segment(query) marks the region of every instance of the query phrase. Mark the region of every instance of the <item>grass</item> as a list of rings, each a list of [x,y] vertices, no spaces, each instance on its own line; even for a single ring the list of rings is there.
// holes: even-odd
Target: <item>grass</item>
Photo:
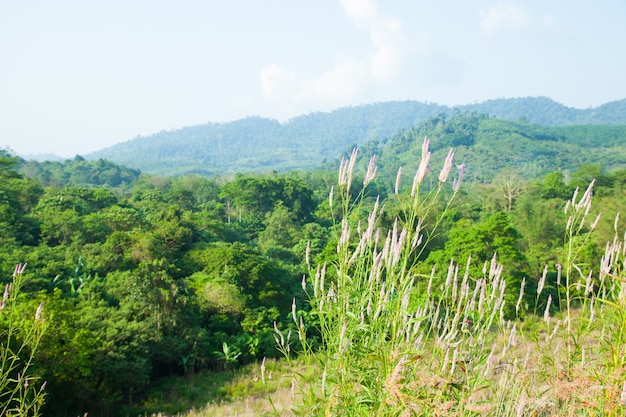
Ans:
[[[292,386],[292,377],[293,367],[288,368],[286,362],[281,360],[267,359],[263,364],[255,363],[246,365],[234,371],[220,372],[203,372],[187,377],[175,377],[165,378],[153,385],[142,404],[124,411],[129,415],[150,415],[161,416],[172,415],[205,416],[258,416],[288,408],[293,403],[296,396]],[[309,379],[316,378],[314,369],[301,363],[297,365],[299,377]]]
[[[498,333],[489,382],[483,386],[474,388],[473,392],[455,401],[453,391],[461,389],[468,377],[462,368],[457,368],[452,376],[444,377],[429,365],[435,359],[425,352],[402,372],[413,374],[411,380],[404,378],[398,386],[398,399],[406,392],[413,392],[413,407],[416,411],[421,407],[424,415],[452,416],[457,415],[480,416],[512,415],[517,416],[619,415],[625,410],[618,401],[621,393],[618,385],[609,382],[619,380],[619,371],[613,375],[594,375],[605,359],[601,341],[604,324],[600,320],[589,330],[581,342],[585,349],[585,359],[568,373],[563,372],[566,359],[563,334],[548,341],[550,335],[541,317],[532,316],[517,323],[518,334],[504,356],[502,350],[508,340],[506,333]],[[266,372],[272,372],[272,378],[262,384],[260,364],[252,364],[239,369],[235,374],[231,372],[198,374],[190,378],[172,378],[153,388],[152,395],[141,408],[134,409],[132,414],[136,415],[201,417],[294,416],[291,408],[302,402],[302,393],[292,391],[291,369],[285,359],[266,361]],[[321,368],[299,362],[299,374],[311,383],[321,380]],[[578,309],[572,312],[575,319],[581,319],[582,311]],[[560,313],[553,317],[554,321],[564,320],[566,316]]]
[[[382,208],[375,202],[366,221],[353,220],[363,208],[364,191],[354,200],[350,191],[357,152],[341,163],[338,188],[332,191],[329,201],[338,221],[337,258],[327,264],[311,266],[305,285],[309,298],[309,314],[316,322],[305,323],[295,304],[292,313],[294,331],[287,334],[276,331],[276,340],[285,360],[276,363],[280,383],[270,381],[254,366],[244,373],[249,376],[227,382],[220,400],[198,411],[189,411],[188,416],[231,415],[360,416],[505,416],[520,417],[565,416],[626,416],[626,275],[622,269],[626,261],[626,247],[615,222],[615,238],[608,243],[599,266],[584,265],[579,261],[598,219],[590,220],[593,183],[581,195],[576,191],[564,210],[569,217],[560,264],[554,266],[557,273],[556,291],[549,294],[547,303],[525,312],[523,305],[524,284],[518,289],[507,288],[507,276],[496,255],[485,264],[481,275],[470,272],[470,261],[435,267],[426,275],[417,260],[430,236],[434,236],[459,188],[463,169],[453,183],[451,197],[441,205],[440,199],[452,166],[452,151],[439,175],[437,185],[425,193],[421,188],[429,171],[430,154],[426,140],[410,194],[396,193],[403,210],[393,225],[384,231],[380,223]],[[321,347],[315,349],[307,338],[309,326],[315,326],[321,335]],[[537,301],[545,289],[547,266],[536,282]],[[371,161],[363,186],[371,181],[376,172]],[[298,337],[301,350],[294,360],[292,337]],[[505,294],[520,294],[516,305],[507,304]],[[434,219],[430,225],[421,224],[424,217]],[[440,213],[430,213],[436,207],[445,207]]]

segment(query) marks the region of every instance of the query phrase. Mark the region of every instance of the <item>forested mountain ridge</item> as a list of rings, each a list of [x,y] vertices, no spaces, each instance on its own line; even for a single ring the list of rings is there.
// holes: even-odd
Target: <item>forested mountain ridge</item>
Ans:
[[[583,110],[567,107],[544,97],[490,100],[482,103],[455,107],[412,101],[397,101],[342,108],[328,113],[317,112],[294,118],[285,123],[259,117],[251,117],[227,123],[213,123],[160,132],[150,136],[141,137],[86,155],[86,159],[105,159],[150,173],[165,175],[182,175],[192,173],[204,175],[231,175],[237,172],[289,171],[295,169],[313,169],[325,160],[332,160],[342,152],[354,145],[360,146],[370,142],[376,144],[385,142],[400,131],[417,127],[425,120],[434,116],[452,117],[460,113],[480,113],[503,119],[527,122],[547,126],[590,125],[626,125],[626,99]]]
[[[428,117],[446,111],[446,107],[414,102],[390,102],[336,110],[330,113],[313,113],[295,118],[283,124],[275,120],[257,117],[251,117],[227,123],[214,123],[161,132],[147,137],[140,137],[85,156],[88,160],[103,158],[146,172],[164,175],[182,175],[192,173],[204,175],[231,175],[237,172],[289,171],[295,169],[308,169],[315,168],[326,159],[333,159],[351,145],[358,145],[374,139],[387,138],[401,130],[415,126]]]
[[[455,152],[455,162],[465,164],[466,181],[481,183],[491,183],[499,173],[506,169],[515,171],[519,179],[536,180],[551,172],[559,171],[567,175],[584,165],[595,164],[610,172],[626,168],[626,126],[561,126],[549,127],[523,122],[498,119],[478,114],[458,114],[448,119],[443,116],[429,118],[416,128],[400,132],[378,150],[381,176],[388,188],[394,186],[397,167],[402,166],[409,172],[416,169],[421,157],[421,145],[424,137],[429,137],[434,164],[441,164],[452,147]]]
[[[589,125],[619,125],[626,124],[626,99],[606,103],[595,108],[579,109],[565,106],[546,97],[528,97],[526,98],[494,99],[479,103],[457,107],[463,112],[472,112],[483,113],[503,119],[525,121],[546,126]]]

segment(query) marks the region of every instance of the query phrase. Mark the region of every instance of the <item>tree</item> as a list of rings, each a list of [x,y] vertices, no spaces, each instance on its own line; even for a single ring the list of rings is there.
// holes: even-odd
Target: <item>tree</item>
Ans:
[[[612,185],[611,177],[606,174],[602,165],[600,164],[584,164],[579,167],[579,169],[571,174],[570,186],[572,189],[577,187],[583,191],[590,184],[592,180],[595,180],[594,188],[596,191],[600,187],[611,187]]]
[[[484,265],[492,259],[495,254],[499,263],[505,266],[504,275],[507,280],[508,297],[512,300],[519,289],[522,278],[527,275],[528,265],[526,258],[519,248],[519,240],[521,236],[514,227],[509,213],[499,212],[487,216],[484,220],[477,222],[466,219],[459,220],[450,230],[443,250],[432,251],[424,264],[429,265],[437,264],[440,271],[452,260],[463,267],[471,256],[470,277],[481,277]]]
[[[505,211],[510,212],[516,199],[524,192],[525,182],[518,170],[511,168],[506,168],[496,175],[493,182],[506,202]]]
[[[199,262],[204,273],[213,280],[218,277],[237,286],[246,299],[246,306],[252,308],[260,306],[277,307],[284,312],[289,311],[292,296],[300,282],[275,262],[262,255],[249,246],[241,243],[236,242],[231,244],[223,243],[217,243],[206,246],[194,256]]]
[[[261,216],[273,210],[275,205],[280,201],[292,212],[299,221],[305,222],[311,220],[311,214],[315,209],[315,204],[311,191],[301,179],[286,177],[255,176],[238,174],[233,181],[224,185],[220,197],[230,202],[232,207],[238,207],[248,212]]]
[[[547,174],[544,179],[541,185],[541,196],[544,198],[554,198],[565,199],[570,197],[571,192],[570,188],[565,183],[565,178],[563,173],[559,171],[553,172]]]
[[[290,250],[294,245],[297,233],[296,220],[294,214],[287,209],[280,200],[273,210],[265,215],[264,223],[265,229],[259,233],[258,240],[259,248],[266,253],[273,248],[277,248],[285,250]]]
[[[43,191],[36,181],[22,178],[15,169],[19,161],[17,158],[8,156],[0,149],[0,229],[3,231],[0,240],[4,237],[11,239],[18,243],[28,245],[36,245],[39,232],[35,219],[29,213],[36,204]]]

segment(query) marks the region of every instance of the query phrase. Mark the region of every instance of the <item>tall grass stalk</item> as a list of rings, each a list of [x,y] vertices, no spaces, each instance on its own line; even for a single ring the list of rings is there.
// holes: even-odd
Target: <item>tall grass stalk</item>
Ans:
[[[588,217],[592,206],[592,195],[594,182],[593,180],[577,202],[578,188],[574,192],[572,198],[566,203],[565,214],[569,214],[566,229],[564,267],[564,282],[558,282],[559,291],[564,291],[564,296],[560,299],[565,302],[566,324],[568,333],[572,333],[572,302],[585,303],[589,294],[593,291],[591,278],[592,271],[586,272],[584,268],[588,269],[592,266],[579,263],[581,253],[589,241],[594,230],[600,218],[599,214],[594,221],[590,222]],[[581,285],[585,285],[585,292],[581,292]]]
[[[589,337],[594,321],[598,295],[601,301],[606,293],[606,280],[598,275],[598,270],[585,259],[584,253],[590,242],[593,233],[600,219],[600,213],[591,221],[592,199],[595,179],[579,198],[579,188],[574,191],[572,197],[567,203],[564,211],[568,217],[565,233],[562,265],[557,265],[557,293],[559,310],[564,316],[562,322],[557,321],[552,333],[563,332],[564,345],[564,357],[565,372],[570,374],[575,366],[584,366],[583,350],[584,338]],[[545,314],[550,315],[550,309],[547,305]],[[547,265],[544,274],[544,278],[547,271]],[[562,325],[562,329],[555,328]]]
[[[24,282],[23,273],[26,265],[18,265],[15,269],[11,282],[5,286],[0,306],[0,416],[36,416],[40,415],[45,393],[45,382],[41,384],[37,375],[32,374],[33,359],[46,327],[43,317],[43,304],[39,305],[32,317],[24,317],[20,306],[19,294]]]
[[[605,360],[605,364],[608,369],[609,383],[616,383],[621,384],[620,403],[626,406],[626,273],[624,269],[626,262],[626,231],[620,239],[618,227],[619,215],[616,215],[614,225],[614,237],[611,242],[607,242],[604,254],[601,261],[599,276],[600,287],[598,299],[601,308],[600,312],[605,319],[602,334],[602,346],[607,353]]]
[[[322,340],[321,349],[316,354],[323,372],[319,383],[300,387],[304,403],[298,410],[303,415],[396,415],[400,412],[420,413],[436,404],[445,409],[450,401],[458,408],[460,400],[478,402],[479,398],[468,399],[465,393],[476,393],[485,388],[496,362],[495,336],[491,331],[492,327],[504,327],[504,298],[506,283],[496,256],[485,265],[483,277],[469,277],[469,261],[462,266],[452,262],[440,272],[434,267],[430,275],[419,276],[416,266],[421,252],[448,213],[450,205],[458,193],[463,170],[453,182],[451,191],[439,213],[432,213],[440,202],[453,165],[453,151],[448,154],[435,186],[429,190],[423,190],[430,168],[429,142],[425,138],[422,149],[422,160],[414,176],[410,194],[401,194],[397,185],[396,194],[401,206],[401,214],[387,231],[381,228],[380,219],[384,208],[376,201],[362,224],[352,214],[363,210],[365,189],[354,200],[350,191],[358,150],[341,162],[337,189],[331,189],[330,205],[338,196],[341,227],[334,262],[318,266],[311,274],[309,301],[312,314],[317,316]],[[293,313],[303,351],[310,352],[303,325]],[[514,343],[516,330],[515,326],[508,328],[508,339],[497,349],[505,350]],[[428,282],[427,295],[421,297],[415,289],[418,280]],[[278,332],[277,340],[281,349],[287,354],[288,337]],[[372,159],[364,185],[372,179]],[[424,218],[435,218],[431,225],[422,224]]]

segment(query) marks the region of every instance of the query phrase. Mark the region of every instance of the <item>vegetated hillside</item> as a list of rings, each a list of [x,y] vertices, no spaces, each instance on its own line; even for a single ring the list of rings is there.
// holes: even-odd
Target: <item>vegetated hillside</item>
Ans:
[[[626,124],[626,99],[607,103],[595,108],[583,109],[578,109],[565,106],[546,97],[530,97],[523,98],[495,99],[476,104],[472,104],[458,107],[465,112],[475,112],[488,114],[502,119],[524,121],[549,126],[582,125],[586,124],[603,125],[617,125]]]
[[[386,185],[390,187],[394,185],[397,168],[402,165],[404,172],[414,172],[421,158],[423,138],[428,137],[431,143],[433,166],[440,165],[450,148],[454,148],[456,164],[466,164],[466,180],[489,184],[499,172],[506,168],[513,168],[525,179],[536,179],[550,172],[560,171],[567,175],[585,164],[599,164],[609,171],[626,168],[626,126],[569,126],[547,127],[534,124],[498,119],[476,114],[458,114],[450,119],[440,116],[427,119],[419,127],[399,133],[380,150],[380,171]]]
[[[211,123],[169,131],[164,131],[148,137],[140,137],[86,156],[88,159],[103,158],[147,172],[163,175],[182,175],[192,173],[204,175],[226,175],[242,172],[287,171],[297,169],[310,169],[316,167],[326,159],[333,159],[351,144],[357,145],[372,140],[390,137],[401,129],[414,126],[427,117],[446,111],[446,107],[413,102],[392,102],[340,109],[330,113],[315,113],[295,118],[284,124],[272,119],[252,117],[228,123]]]
[[[561,126],[579,124],[596,124],[613,125],[626,124],[626,99],[585,110],[569,108],[544,97],[501,99],[453,108],[440,105],[413,101],[389,102],[342,108],[328,113],[313,113],[295,118],[285,123],[258,117],[252,117],[228,123],[211,123],[162,132],[146,137],[139,137],[85,156],[88,160],[104,158],[126,166],[161,175],[182,175],[190,173],[205,175],[231,175],[238,172],[286,171],[296,169],[312,169],[325,160],[331,160],[350,146],[384,142],[399,131],[412,129],[429,117],[440,115],[450,117],[457,113],[476,112],[511,120],[520,120],[550,126]]]

